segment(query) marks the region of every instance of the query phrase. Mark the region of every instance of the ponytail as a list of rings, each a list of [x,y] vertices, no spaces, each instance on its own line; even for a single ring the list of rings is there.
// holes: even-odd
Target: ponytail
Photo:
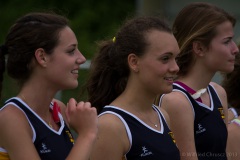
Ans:
[[[112,41],[102,41],[99,45],[99,51],[93,59],[90,68],[89,78],[86,83],[85,87],[88,93],[88,101],[91,102],[92,106],[96,107],[98,112],[99,113],[105,105],[109,105],[114,99],[122,93],[126,86],[127,78],[123,78],[123,77],[127,77],[126,71],[122,65],[120,60],[120,63],[117,54],[118,54],[116,50],[117,50],[115,42],[111,40]]]

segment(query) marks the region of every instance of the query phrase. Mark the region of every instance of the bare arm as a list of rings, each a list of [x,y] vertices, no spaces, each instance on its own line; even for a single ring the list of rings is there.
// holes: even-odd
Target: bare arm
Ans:
[[[194,136],[194,115],[193,110],[190,104],[186,98],[182,93],[178,92],[171,92],[171,93],[164,96],[162,102],[161,106],[166,110],[170,118],[170,124],[172,132],[173,132],[176,143],[180,151],[181,160],[198,160],[196,152]]]
[[[122,158],[126,153],[129,148],[129,143],[125,129],[125,128],[122,122],[119,118],[114,115],[108,114],[99,117],[99,131],[97,139],[91,156],[91,160],[121,160]]]
[[[7,150],[11,160],[18,160],[20,159],[24,160],[29,159],[40,160],[40,158],[38,154],[32,141],[32,139],[33,135],[32,130],[25,116],[22,111],[21,111],[17,108],[13,106],[7,106],[9,107],[3,109],[0,113],[0,146]]]
[[[226,151],[227,151],[228,160],[239,160],[240,158],[240,133],[239,135],[240,131],[240,127],[233,123],[232,123],[228,125],[228,136],[227,147]]]

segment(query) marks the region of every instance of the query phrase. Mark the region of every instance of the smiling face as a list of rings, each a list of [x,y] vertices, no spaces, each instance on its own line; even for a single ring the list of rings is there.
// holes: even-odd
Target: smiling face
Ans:
[[[47,64],[46,77],[49,82],[52,83],[60,89],[67,89],[76,88],[78,85],[78,79],[77,81],[78,75],[79,65],[84,63],[86,60],[85,58],[78,49],[78,43],[75,35],[73,31],[68,27],[65,27],[59,34],[59,42],[57,46],[51,55],[47,55],[49,60]]]
[[[235,57],[238,52],[239,52],[238,48],[233,40],[234,33],[232,24],[228,21],[227,21],[217,26],[216,31],[217,33],[215,37],[213,38],[207,51],[205,59],[206,59],[206,65],[210,66],[209,67],[209,70],[211,70],[214,72],[219,71],[224,72],[228,72],[226,73],[233,71],[234,67]]]
[[[139,78],[142,85],[147,87],[146,89],[155,94],[157,94],[168,93],[172,91],[172,84],[177,72],[178,72],[179,68],[176,63],[175,59],[179,52],[179,48],[177,42],[175,38],[172,34],[169,33],[156,30],[152,30],[154,31],[147,32],[146,36],[147,34],[146,40],[148,44],[145,54],[141,57],[139,58],[138,62]]]

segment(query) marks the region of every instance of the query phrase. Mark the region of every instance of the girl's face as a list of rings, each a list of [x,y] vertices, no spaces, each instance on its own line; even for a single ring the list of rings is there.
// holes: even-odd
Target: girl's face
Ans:
[[[205,53],[206,66],[208,66],[209,70],[215,72],[219,71],[228,73],[229,72],[233,71],[234,67],[235,57],[236,55],[239,51],[237,46],[233,40],[234,33],[232,24],[228,21],[227,21],[216,27],[217,34],[212,40],[206,54]]]
[[[147,87],[146,89],[153,93],[153,94],[157,94],[168,93],[172,91],[172,84],[177,72],[178,72],[179,68],[176,63],[175,59],[179,52],[179,48],[177,42],[175,38],[172,34],[166,32],[155,30],[151,31],[146,33],[146,40],[148,44],[145,54],[141,57],[140,56],[138,64],[139,66],[139,79],[143,87]]]
[[[52,84],[56,86],[56,89],[67,89],[76,88],[78,85],[78,77],[79,65],[84,63],[86,60],[85,58],[78,49],[78,43],[75,35],[73,31],[68,27],[65,27],[59,34],[59,43],[57,47],[56,47],[51,55],[48,55],[50,60],[49,61],[48,66],[46,72],[46,77],[48,81]]]

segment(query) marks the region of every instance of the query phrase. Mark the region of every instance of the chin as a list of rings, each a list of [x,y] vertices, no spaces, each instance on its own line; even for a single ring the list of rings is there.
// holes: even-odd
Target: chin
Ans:
[[[234,69],[234,67],[230,67],[232,68],[227,68],[221,72],[227,73],[231,73]]]
[[[65,88],[70,89],[74,89],[78,87],[78,82],[73,83],[66,86],[68,87]]]
[[[163,90],[162,93],[165,94],[172,92],[173,88],[172,86],[170,87],[169,87]]]

